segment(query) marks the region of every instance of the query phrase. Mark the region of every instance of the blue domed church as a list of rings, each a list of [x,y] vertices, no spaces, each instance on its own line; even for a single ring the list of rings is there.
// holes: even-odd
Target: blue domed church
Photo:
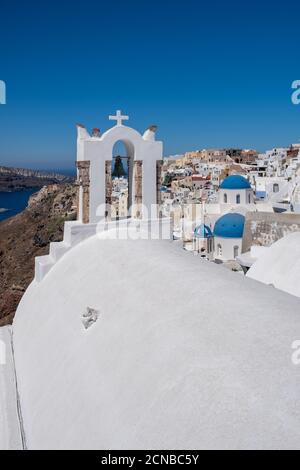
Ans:
[[[245,222],[245,214],[250,211],[256,210],[255,206],[253,190],[249,181],[244,177],[240,175],[230,175],[224,179],[219,188],[219,197],[218,212],[207,214],[202,221],[203,223],[196,227],[193,238],[193,251],[205,258],[210,260],[214,259],[224,261],[234,260],[242,253],[242,244]]]
[[[194,253],[200,254],[202,258],[209,259],[207,260],[212,260],[214,255],[214,237],[210,227],[207,225],[202,223],[194,229],[193,245],[193,249]]]
[[[245,217],[238,213],[227,213],[217,220],[215,224],[214,231],[214,236],[215,258],[221,260],[234,260],[241,252],[245,221]]]
[[[224,179],[220,186],[219,195],[219,203],[222,204],[241,205],[245,205],[252,204],[254,201],[253,191],[251,186],[248,180],[244,177],[240,175],[230,175]]]

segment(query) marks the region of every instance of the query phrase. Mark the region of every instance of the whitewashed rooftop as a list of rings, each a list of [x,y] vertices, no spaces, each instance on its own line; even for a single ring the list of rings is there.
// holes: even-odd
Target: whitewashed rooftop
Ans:
[[[293,365],[291,344],[300,336],[300,300],[296,298],[188,254],[170,242],[154,241],[103,240],[93,237],[74,248],[57,263],[40,284],[33,283],[23,298],[14,323],[14,342],[16,369],[26,441],[28,449],[231,449],[300,448],[300,366]],[[86,331],[81,320],[88,307],[99,311],[99,320]]]

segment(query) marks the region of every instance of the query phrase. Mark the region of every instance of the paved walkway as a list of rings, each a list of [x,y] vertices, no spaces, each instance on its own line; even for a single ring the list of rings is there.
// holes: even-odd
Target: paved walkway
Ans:
[[[17,398],[15,376],[12,350],[11,343],[11,331],[10,327],[0,328],[0,450],[22,450],[22,440],[19,420],[17,408]]]

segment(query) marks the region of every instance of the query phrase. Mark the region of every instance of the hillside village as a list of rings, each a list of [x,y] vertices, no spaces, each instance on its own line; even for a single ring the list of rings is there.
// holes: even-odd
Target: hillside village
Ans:
[[[243,244],[243,236],[249,238],[250,234],[243,231],[248,218],[269,218],[273,213],[272,220],[283,220],[274,214],[299,214],[298,218],[291,219],[286,232],[273,234],[268,241],[256,240],[257,245],[269,245],[291,230],[293,225],[300,218],[300,144],[293,144],[285,148],[275,148],[261,154],[252,149],[205,149],[165,158],[161,169],[160,210],[163,217],[172,217],[174,224],[174,239],[182,240],[184,248],[207,259],[222,262],[237,270],[242,269],[240,256],[244,248],[250,249],[249,242]],[[123,176],[112,180],[112,218],[125,218],[128,214],[128,179]],[[231,242],[220,237],[214,237],[216,222],[223,216],[222,223],[230,220],[231,212],[240,224],[240,233],[233,236]]]

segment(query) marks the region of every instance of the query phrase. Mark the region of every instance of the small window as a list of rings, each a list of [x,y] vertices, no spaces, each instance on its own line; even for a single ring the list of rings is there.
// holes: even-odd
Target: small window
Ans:
[[[217,247],[217,253],[220,258],[222,255],[222,248],[221,244],[218,244]]]
[[[228,198],[226,192],[224,195],[224,203],[227,203],[228,202]]]
[[[234,248],[234,259],[239,256],[239,248],[240,247],[236,246]]]
[[[279,191],[279,185],[280,184],[276,183],[274,184],[273,185],[273,193],[278,193]]]
[[[251,195],[249,192],[248,197],[248,202],[250,205],[251,201]]]
[[[241,196],[238,194],[236,197],[236,203],[239,204],[241,203]]]

